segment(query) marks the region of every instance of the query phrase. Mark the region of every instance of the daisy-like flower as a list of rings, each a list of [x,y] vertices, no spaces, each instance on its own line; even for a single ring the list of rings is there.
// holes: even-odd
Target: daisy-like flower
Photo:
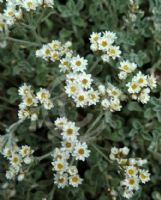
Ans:
[[[52,166],[53,165],[55,171],[60,172],[58,173],[62,173],[66,171],[67,170],[68,164],[65,160],[58,160],[54,162],[52,162]]]
[[[137,67],[138,66],[134,63],[131,63],[127,60],[125,61],[120,62],[120,66],[119,69],[127,73],[132,73]]]
[[[78,170],[76,166],[69,166],[68,168],[68,172],[70,175],[74,175],[78,174]]]
[[[107,87],[107,92],[109,96],[115,98],[119,98],[120,97],[122,93],[121,90],[120,90],[114,86],[113,85],[109,85],[108,89]]]
[[[128,147],[124,147],[119,149],[119,153],[123,155],[123,156],[127,156],[128,155],[130,150],[129,149]]]
[[[13,153],[11,159],[10,157],[10,162],[13,167],[20,167],[21,163],[22,163],[22,159],[19,154],[14,153],[14,155]]]
[[[103,54],[101,57],[104,63],[105,61],[105,63],[108,62],[109,62],[110,58],[107,54]]]
[[[12,155],[12,153],[13,153],[11,149],[7,147],[6,146],[3,150],[2,155],[7,158],[9,159]]]
[[[111,40],[112,44],[117,38],[116,33],[108,31],[104,31],[106,32],[103,32],[103,37],[106,37]]]
[[[51,61],[54,62],[58,60],[60,60],[60,56],[61,56],[59,51],[54,50],[56,51],[51,51],[50,58]]]
[[[50,94],[48,90],[46,89],[40,88],[39,92],[37,92],[37,99],[42,103],[43,103],[50,98],[51,95]]]
[[[93,43],[97,43],[101,36],[101,33],[97,33],[93,32],[90,36],[90,42]]]
[[[70,71],[70,59],[68,58],[64,58],[60,60],[59,69],[60,67],[60,72],[65,72],[63,73],[68,72]]]
[[[88,64],[87,60],[82,57],[81,58],[78,54],[77,56],[72,58],[71,63],[71,67],[74,72],[84,72],[82,71],[86,70],[87,64]]]
[[[104,85],[99,85],[98,88],[99,93],[101,96],[105,96],[106,94],[106,89]]]
[[[77,187],[82,183],[83,179],[81,178],[80,177],[77,173],[76,175],[73,175],[69,177],[69,184],[73,186],[73,187]]]
[[[121,80],[125,80],[127,77],[127,73],[125,71],[121,71],[118,75],[119,79]]]
[[[85,91],[81,91],[77,94],[76,95],[74,98],[74,99],[76,103],[76,107],[83,107],[87,105],[88,99],[88,93]]]
[[[130,190],[138,190],[139,188],[139,180],[137,176],[132,176],[134,177],[128,177],[123,181],[122,181],[121,185],[127,186],[126,187]]]
[[[98,42],[98,46],[99,50],[106,51],[107,52],[109,48],[110,48],[112,44],[112,40],[106,37],[103,37],[99,38]]]
[[[88,93],[88,105],[96,105],[97,102],[99,102],[99,95],[98,91],[93,91],[95,90],[92,89],[88,90],[87,95]]]
[[[69,141],[65,140],[61,142],[62,146],[62,147],[64,150],[65,151],[73,152],[72,151],[73,149],[76,142],[77,141]]]
[[[151,89],[153,89],[157,87],[157,83],[156,78],[152,75],[151,75],[147,77],[148,85]]]
[[[32,10],[36,10],[37,5],[36,2],[37,1],[31,0],[25,0],[24,4],[23,5],[24,8],[28,11]]]
[[[73,157],[74,156],[76,160],[80,160],[85,161],[85,159],[89,157],[90,153],[90,149],[89,151],[87,144],[84,142],[82,143],[78,142],[75,146],[73,153]]]
[[[25,145],[21,147],[20,152],[21,156],[24,157],[31,156],[29,155],[33,154],[33,151],[30,146],[26,145]]]
[[[60,46],[61,46],[61,42],[57,40],[53,40],[49,45],[49,47],[53,50],[59,50]]]
[[[33,93],[31,89],[31,86],[26,84],[25,82],[19,89],[18,92],[20,96],[24,97],[32,94]]]
[[[110,105],[110,101],[107,99],[103,99],[101,102],[101,104],[104,110],[105,110],[109,109]]]
[[[35,98],[33,97],[35,96],[29,95],[25,97],[24,96],[23,102],[24,106],[31,107],[32,106],[36,106],[37,104],[37,99]]]
[[[65,90],[68,96],[70,97],[74,95],[75,97],[77,93],[78,94],[81,89],[77,82],[75,81],[71,82],[70,82],[66,85]]]
[[[123,197],[129,199],[133,197],[134,193],[132,190],[125,189],[125,191],[123,193]]]
[[[128,92],[132,94],[135,93],[139,93],[141,89],[138,83],[136,82],[130,82],[125,85],[128,87]]]
[[[109,109],[111,112],[118,111],[120,111],[122,107],[120,103],[120,100],[116,98],[115,99],[111,99]]]
[[[67,160],[69,157],[69,152],[65,151],[63,150],[65,149],[60,148],[62,149],[57,148],[56,147],[54,151],[51,155],[54,159],[55,160]]]
[[[119,46],[113,46],[109,47],[109,48],[107,52],[108,56],[115,60],[117,58],[119,58],[121,53],[120,48]]]
[[[72,141],[76,140],[76,137],[80,134],[78,133],[79,129],[75,124],[74,122],[68,122],[68,124],[67,122],[63,128],[63,132],[61,134],[64,140]]]
[[[57,128],[59,129],[63,129],[64,126],[68,121],[66,117],[60,117],[62,118],[57,118],[54,123]]]
[[[150,173],[146,170],[141,170],[140,168],[139,173],[139,177],[140,181],[144,184],[149,181],[150,181]]]
[[[46,110],[50,110],[54,107],[53,103],[50,99],[46,99],[43,103],[43,105]]]
[[[138,97],[138,101],[139,101],[144,104],[148,103],[148,102],[150,99],[150,94],[149,96],[150,90],[149,88],[145,88],[141,90],[141,92]]]
[[[147,76],[143,74],[141,73],[143,72],[138,72],[136,76],[133,77],[132,82],[134,82],[139,83],[137,84],[141,87],[143,87],[147,86],[148,82],[147,81]]]
[[[91,74],[81,73],[78,78],[79,78],[78,81],[81,85],[83,88],[88,89],[90,88],[93,81],[91,77]]]
[[[68,182],[68,177],[67,173],[60,174],[58,173],[54,175],[54,182],[58,187],[59,188],[65,188],[63,187],[67,186]]]
[[[125,171],[127,176],[135,176],[136,175],[138,171],[136,167],[134,166],[127,166]]]

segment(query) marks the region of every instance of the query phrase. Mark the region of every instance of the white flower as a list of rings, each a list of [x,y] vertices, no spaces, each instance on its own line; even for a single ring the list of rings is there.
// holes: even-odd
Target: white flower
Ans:
[[[90,36],[90,42],[93,43],[97,43],[101,36],[101,33],[97,33],[93,32]]]
[[[107,99],[103,99],[105,100],[102,100],[101,104],[104,110],[105,110],[109,109],[110,105],[110,101]]]
[[[64,58],[60,60],[59,69],[60,67],[60,72],[64,72],[64,73],[69,71],[70,69],[70,59],[68,58]]]
[[[24,163],[28,165],[29,164],[32,162],[33,162],[33,157],[28,157],[30,156],[26,157],[25,157],[23,161],[24,161]]]
[[[81,89],[77,82],[75,81],[71,82],[69,82],[65,87],[65,91],[69,97],[73,96],[74,95],[75,96],[78,92],[79,94],[79,92]]]
[[[19,95],[21,95],[23,97],[27,96],[32,94],[31,86],[26,84],[25,82],[19,89],[18,91]]]
[[[25,174],[24,173],[20,173],[17,178],[18,181],[20,181],[24,180],[25,176]]]
[[[91,84],[93,81],[91,77],[91,74],[81,73],[78,78],[79,78],[78,81],[81,85],[83,88],[88,89],[91,87]]]
[[[79,177],[81,176],[78,175],[73,175],[69,177],[69,184],[73,186],[74,187],[78,187],[78,185],[80,185],[82,183],[83,179]]]
[[[32,150],[30,146],[26,145],[23,145],[20,150],[20,153],[22,157],[26,157],[31,155],[31,153],[32,155],[34,151]]]
[[[132,73],[137,67],[138,66],[134,63],[131,63],[127,60],[125,61],[120,62],[120,66],[119,69],[127,73]]]
[[[97,102],[99,102],[99,95],[98,91],[94,91],[92,88],[90,91],[89,89],[87,93],[88,95],[88,105],[96,105]]]
[[[12,155],[12,153],[13,153],[11,149],[7,147],[6,146],[3,150],[2,155],[7,158],[9,159]]]
[[[145,184],[146,182],[150,181],[150,173],[146,170],[141,170],[140,168],[139,173],[139,177],[141,182]]]
[[[74,156],[76,160],[80,160],[85,161],[85,159],[89,157],[90,153],[90,149],[89,151],[87,145],[84,141],[83,143],[78,142],[75,146],[73,153],[73,157]]]
[[[116,147],[112,147],[111,149],[111,153],[113,154],[117,154],[116,155],[119,153],[119,149]]]
[[[130,166],[131,165],[135,165],[137,162],[135,158],[130,158],[129,161]]]
[[[19,167],[21,165],[22,159],[19,154],[14,153],[14,155],[13,153],[11,159],[10,157],[10,162],[13,167]]]
[[[107,95],[106,94],[106,89],[104,85],[99,85],[98,88],[99,94],[103,96]]]
[[[34,96],[30,95],[26,96],[25,96],[23,100],[24,107],[27,106],[27,107],[36,106],[37,104],[37,100]]]
[[[108,31],[104,31],[106,32],[103,32],[103,36],[106,37],[111,40],[112,44],[117,38],[116,33]]]
[[[122,147],[124,148],[120,148],[119,150],[123,155],[127,156],[128,155],[130,150],[129,149],[128,147]]]
[[[113,41],[110,39],[106,37],[103,37],[99,38],[98,42],[98,46],[99,50],[101,50],[107,52]]]
[[[151,89],[153,89],[157,87],[157,83],[156,78],[152,75],[151,75],[147,77],[148,85]]]
[[[125,191],[123,193],[123,197],[128,198],[126,199],[131,199],[133,197],[134,193],[132,190],[125,189]]]
[[[141,89],[138,83],[136,82],[130,82],[125,85],[128,87],[128,92],[133,94],[134,93],[139,93]]]
[[[143,74],[141,74],[143,73],[139,71],[136,76],[133,77],[132,82],[134,82],[139,83],[137,84],[141,87],[143,87],[147,86],[148,82],[147,81],[147,76]]]
[[[37,92],[37,99],[42,103],[43,103],[50,98],[51,95],[50,94],[48,90],[46,89],[40,88],[39,92]]]
[[[129,176],[135,176],[136,175],[138,171],[136,167],[132,166],[127,166],[125,172],[126,170],[126,175]]]
[[[66,171],[68,167],[68,163],[64,160],[57,160],[53,162],[52,161],[53,168],[54,170],[60,173],[62,173]]]
[[[62,146],[62,147],[64,150],[65,151],[69,151],[70,153],[73,149],[76,142],[77,141],[69,141],[65,140],[61,142]]]
[[[124,180],[121,182],[121,186],[122,185],[126,186],[129,190],[138,190],[139,188],[139,180],[137,176],[132,176],[134,177],[128,177]]]
[[[62,149],[57,148],[56,147],[54,151],[51,155],[54,159],[55,160],[67,160],[69,157],[69,152],[65,151],[63,150],[65,149],[60,148]]]
[[[36,113],[32,113],[31,116],[31,121],[36,121],[38,118],[38,114]]]
[[[72,122],[68,122],[68,124],[67,122],[63,128],[63,132],[61,134],[64,140],[67,140],[74,141],[79,134],[79,132],[78,134],[79,128],[74,125],[76,124]]]
[[[23,120],[30,117],[30,113],[29,110],[25,109],[22,109],[18,111],[18,115],[19,119],[23,119]]]
[[[110,102],[109,110],[112,112],[116,111],[120,111],[122,107],[120,103],[120,100],[116,98],[115,99],[111,99]]]
[[[57,128],[62,129],[63,129],[64,126],[68,121],[66,117],[60,117],[62,118],[57,118],[54,123]]]
[[[70,175],[74,175],[78,174],[78,170],[76,166],[69,166],[68,168],[68,172]]]
[[[44,108],[47,110],[51,110],[54,106],[51,100],[50,99],[46,99],[43,103]]]
[[[107,54],[103,54],[101,57],[104,63],[105,62],[109,62],[110,58]]]
[[[125,80],[127,77],[127,73],[123,71],[121,71],[118,75],[119,79],[121,80]]]
[[[59,188],[64,188],[68,183],[68,175],[66,173],[60,174],[58,173],[54,175],[54,182],[58,187]]]
[[[141,159],[141,158],[137,160],[136,163],[138,167],[139,165],[139,167],[144,165],[147,164],[147,160],[145,159]]]
[[[81,58],[78,54],[77,56],[72,58],[71,63],[71,67],[74,72],[84,72],[82,71],[86,70],[87,64],[88,64],[87,60],[82,57]]]
[[[83,107],[87,105],[88,97],[88,93],[84,91],[80,91],[74,98],[74,99],[76,103],[76,107]]]
[[[109,47],[109,48],[107,52],[108,56],[113,58],[115,60],[117,58],[119,58],[121,53],[120,48],[119,46],[113,46]]]

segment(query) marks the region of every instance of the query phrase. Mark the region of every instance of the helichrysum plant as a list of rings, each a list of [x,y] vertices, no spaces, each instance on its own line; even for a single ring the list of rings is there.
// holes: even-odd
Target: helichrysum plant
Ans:
[[[81,0],[68,0],[64,1],[56,0],[0,0],[0,67],[1,71],[0,90],[0,199],[8,200],[12,199],[21,200],[64,200],[122,200],[126,199],[137,200],[161,200],[160,170],[161,158],[161,104],[160,89],[161,59],[160,55],[161,45],[161,17],[160,13],[161,7],[161,0],[108,0],[93,0],[89,1]]]

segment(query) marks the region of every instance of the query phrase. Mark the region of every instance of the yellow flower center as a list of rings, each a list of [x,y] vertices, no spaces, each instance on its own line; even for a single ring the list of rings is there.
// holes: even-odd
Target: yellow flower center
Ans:
[[[70,89],[72,93],[73,91],[73,93],[77,91],[75,90],[77,90],[75,86],[71,86]]]
[[[134,174],[134,170],[133,169],[129,169],[128,172],[129,175],[133,175]]]
[[[31,8],[32,8],[33,4],[31,1],[27,3],[28,7]]]
[[[131,86],[131,87],[134,91],[137,87],[137,84],[133,83]]]
[[[29,97],[26,99],[26,102],[27,106],[31,106],[33,102],[33,99]]]
[[[110,48],[110,54],[115,55],[116,54],[116,50],[112,48],[111,50]]]
[[[18,157],[14,157],[12,160],[12,162],[16,164],[19,160]]]
[[[76,65],[78,66],[81,66],[81,61],[76,61]]]
[[[82,155],[85,153],[84,149],[82,148],[81,147],[78,151],[79,154]]]
[[[72,182],[77,183],[79,179],[78,178],[77,176],[73,176],[72,178]]]
[[[101,45],[104,47],[106,47],[108,45],[107,41],[102,41]]]
[[[82,82],[85,86],[88,82],[88,80],[87,79],[83,79]]]
[[[46,55],[49,55],[50,53],[50,49],[46,49],[45,52]]]
[[[79,101],[84,101],[84,99],[85,99],[83,95],[81,95],[78,97]]]
[[[57,166],[57,167],[59,170],[63,169],[64,165],[62,163],[58,163]]]
[[[142,78],[141,77],[138,81],[138,83],[142,84],[143,82],[144,84],[144,79]]]
[[[123,67],[123,68],[126,72],[129,68],[127,64],[126,63]]]
[[[130,185],[134,185],[135,184],[135,180],[133,179],[129,179],[129,181],[128,181]]]
[[[60,183],[64,183],[65,181],[66,180],[62,177],[63,178],[59,178],[58,181]]]
[[[73,129],[72,128],[68,128],[67,130],[67,134],[70,135],[74,134],[73,133]]]
[[[65,144],[67,148],[71,148],[72,144],[68,142],[65,143],[67,144]]]
[[[142,172],[140,175],[141,180],[142,179],[146,179],[146,177]]]

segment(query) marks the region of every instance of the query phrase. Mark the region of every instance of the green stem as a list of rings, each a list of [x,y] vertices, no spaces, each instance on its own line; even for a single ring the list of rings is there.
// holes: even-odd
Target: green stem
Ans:
[[[92,146],[106,161],[109,161],[108,157],[95,145],[93,143]]]

